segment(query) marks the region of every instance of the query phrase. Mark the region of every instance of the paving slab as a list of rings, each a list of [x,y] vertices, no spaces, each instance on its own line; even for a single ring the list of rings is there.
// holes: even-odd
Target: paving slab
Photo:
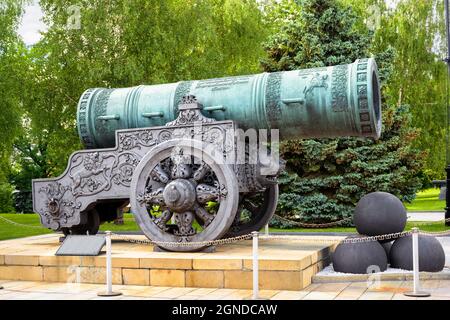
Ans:
[[[48,283],[24,282],[13,281],[4,283],[9,289],[0,290],[0,300],[20,300],[24,299],[43,300],[135,300],[139,299],[148,300],[165,300],[170,299],[193,300],[246,300],[252,298],[252,291],[239,289],[188,288],[184,287],[175,288],[163,287],[118,285],[113,287],[113,291],[120,291],[123,295],[115,297],[98,297],[97,293],[104,290],[104,286],[95,284],[89,285],[83,285],[79,288],[75,285],[69,285],[65,283],[54,283],[50,285]],[[276,290],[260,290],[260,299],[283,300],[391,300],[415,300],[417,298],[405,297],[403,293],[411,290],[412,285],[410,281],[383,281],[378,285],[361,282],[347,283],[312,284],[303,290],[296,291]],[[423,290],[430,292],[431,296],[428,300],[450,300],[450,280],[426,280],[421,282]],[[422,297],[416,300],[426,300]]]
[[[310,293],[309,291],[281,291],[270,298],[272,299],[270,300],[300,300]]]
[[[357,299],[360,300],[390,300],[393,298],[394,294],[393,292],[386,292],[366,291]]]
[[[432,222],[441,221],[445,219],[445,212],[443,211],[426,211],[416,212],[408,211],[407,213],[408,221],[427,221]]]
[[[346,287],[336,296],[335,300],[357,300],[368,288],[367,283],[361,282],[354,282],[356,283],[351,283]]]

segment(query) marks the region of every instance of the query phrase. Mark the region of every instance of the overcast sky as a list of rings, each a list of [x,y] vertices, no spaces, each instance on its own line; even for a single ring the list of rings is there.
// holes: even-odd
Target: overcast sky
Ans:
[[[22,37],[27,46],[34,44],[40,40],[41,36],[39,32],[46,30],[46,26],[41,20],[43,14],[39,5],[39,0],[32,0],[35,2],[25,8],[25,12],[20,26],[18,32]],[[389,7],[393,7],[401,0],[386,0]]]
[[[41,36],[39,31],[46,31],[46,26],[41,20],[43,14],[37,0],[34,0],[33,4],[26,7],[24,15],[20,26],[18,32],[22,37],[26,45],[32,45],[39,41]]]

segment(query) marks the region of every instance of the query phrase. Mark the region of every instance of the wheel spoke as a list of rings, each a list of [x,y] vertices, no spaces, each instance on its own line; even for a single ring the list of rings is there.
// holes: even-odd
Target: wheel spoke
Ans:
[[[202,162],[202,163],[193,174],[193,177],[195,181],[200,182],[206,175],[210,170],[209,166]]]
[[[188,236],[193,235],[197,232],[196,231],[193,227],[193,223],[195,217],[193,213],[189,211],[185,211],[187,212],[179,213],[174,213],[175,222],[178,226],[178,230],[175,230],[175,234],[181,236]]]
[[[198,184],[196,188],[197,200],[199,203],[204,204],[210,201],[218,201],[220,196],[220,189],[206,184]]]
[[[253,215],[257,214],[258,211],[261,205],[260,203],[259,205],[251,201],[253,200],[249,199],[244,199],[243,202],[243,209],[245,209],[249,211]]]
[[[215,216],[208,213],[206,209],[199,205],[199,207],[198,205],[195,211],[197,217],[203,222],[203,226],[204,228],[208,226],[213,220]]]
[[[166,226],[167,222],[171,219],[172,215],[172,214],[169,210],[165,210],[160,217],[156,218],[153,219],[153,220],[158,227],[165,231],[168,230],[168,227]]]
[[[170,158],[172,161],[172,166],[171,173],[172,179],[186,179],[191,177],[192,172],[191,163],[192,165],[192,160],[190,155],[185,155],[183,149],[181,148],[175,148]]]
[[[169,177],[169,176],[162,167],[161,164],[158,164],[152,171],[151,176],[152,174],[153,179],[160,182],[164,184],[167,184],[170,178]]]
[[[165,200],[164,202],[163,194],[164,188],[161,187],[154,191],[145,193],[145,194],[139,201],[142,203],[158,205],[165,205]]]

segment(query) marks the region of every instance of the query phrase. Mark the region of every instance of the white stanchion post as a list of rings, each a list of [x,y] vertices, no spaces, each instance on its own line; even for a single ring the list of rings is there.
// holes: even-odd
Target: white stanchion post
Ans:
[[[420,286],[419,277],[420,276],[419,271],[419,264],[418,243],[418,229],[414,228],[412,236],[412,240],[413,260],[413,290],[414,292],[418,292],[420,290]]]
[[[413,228],[412,231],[412,244],[413,266],[413,291],[404,293],[404,295],[414,297],[426,297],[430,296],[430,293],[421,291],[420,290],[419,256],[419,229],[417,228]]]
[[[255,231],[253,233],[252,231],[253,246],[252,244],[253,252],[253,298],[254,300],[258,299],[259,295],[259,273],[258,252],[258,240],[259,232]]]
[[[265,227],[265,236],[269,236],[269,224],[266,224]]]
[[[106,242],[106,292],[102,292],[98,293],[98,296],[117,296],[123,294],[119,292],[113,292],[112,289],[112,254],[111,231],[107,231],[105,232],[106,236],[105,238]]]

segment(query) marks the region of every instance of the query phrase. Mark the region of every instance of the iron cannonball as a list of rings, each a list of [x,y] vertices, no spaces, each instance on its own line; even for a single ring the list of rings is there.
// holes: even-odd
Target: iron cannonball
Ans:
[[[401,201],[395,196],[389,193],[383,192],[374,192],[366,195],[360,199],[356,206],[354,213],[354,223],[358,232],[358,233],[369,236],[374,236],[402,232],[406,226],[407,216],[406,210]],[[390,239],[382,242],[392,241]]]
[[[445,254],[441,244],[435,237],[423,235],[419,235],[418,241],[419,245],[419,271],[434,272],[439,272],[445,267]],[[413,270],[412,243],[412,235],[407,235],[409,236],[402,237],[394,241],[390,253],[390,259],[391,267],[407,270]]]
[[[371,242],[348,243],[340,243],[336,248],[332,256],[333,267],[336,272],[359,274],[365,274],[373,272],[370,268],[378,267],[380,271],[385,271],[387,268],[387,256],[385,250],[378,241],[369,241]],[[363,237],[359,235],[349,237],[347,238],[359,237]]]
[[[380,243],[384,249],[386,253],[388,260],[388,264],[390,264],[390,252],[393,242],[394,241],[384,242],[380,241]]]

